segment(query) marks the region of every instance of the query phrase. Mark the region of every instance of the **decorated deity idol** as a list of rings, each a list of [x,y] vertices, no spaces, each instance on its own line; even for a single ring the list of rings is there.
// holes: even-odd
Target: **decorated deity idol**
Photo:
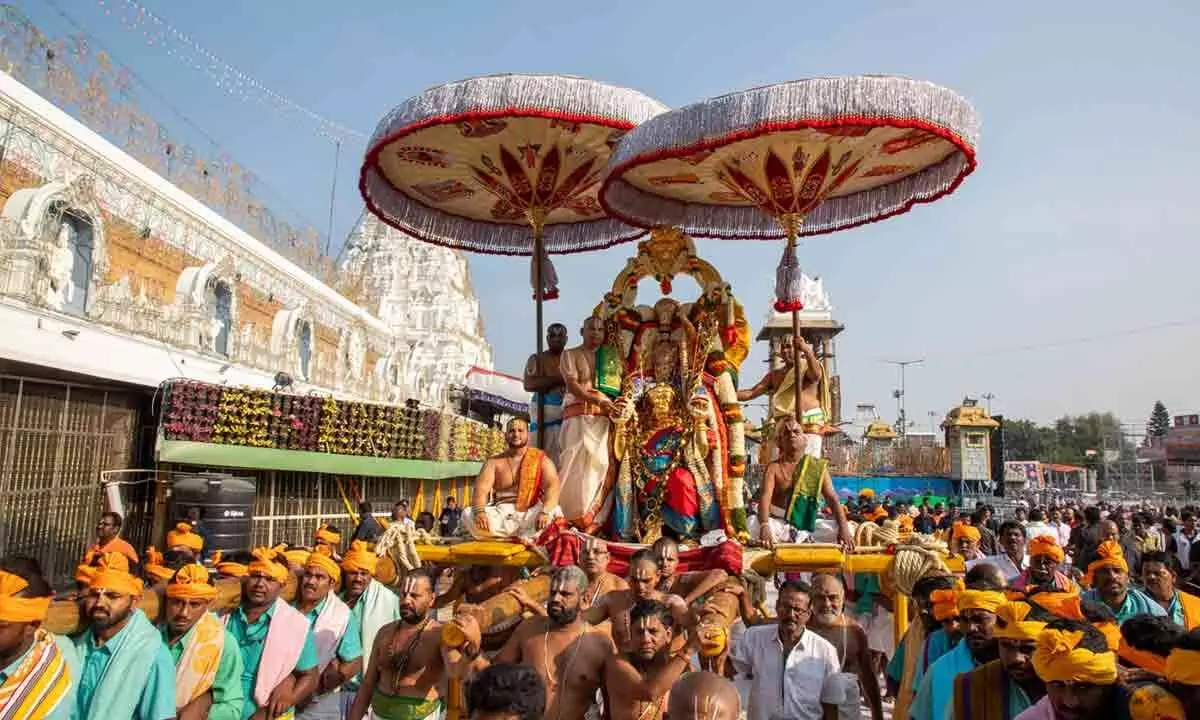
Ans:
[[[605,373],[598,372],[597,386],[618,390],[612,414],[612,488],[606,500],[612,509],[607,523],[615,539],[650,543],[662,535],[694,539],[715,529],[733,537],[745,536],[745,514],[742,478],[746,462],[740,405],[736,396],[736,372],[748,346],[749,331],[740,308],[714,268],[696,256],[691,239],[676,230],[659,230],[639,246],[639,255],[631,259],[596,312],[608,329],[603,353]],[[691,275],[705,292],[697,301],[685,304],[666,296],[651,307],[636,304],[637,281],[654,276],[664,294],[670,295],[675,274]],[[622,368],[618,385],[610,369]]]

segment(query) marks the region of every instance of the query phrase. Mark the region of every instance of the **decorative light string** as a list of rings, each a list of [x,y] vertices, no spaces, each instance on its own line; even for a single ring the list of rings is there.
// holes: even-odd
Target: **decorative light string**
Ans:
[[[161,47],[165,53],[183,64],[208,75],[218,89],[242,100],[256,102],[269,109],[301,116],[314,124],[317,135],[338,143],[351,140],[362,142],[367,139],[367,135],[328,118],[273,90],[252,76],[216,55],[193,37],[135,0],[96,0],[106,15],[115,17],[128,30],[142,35],[150,46]]]

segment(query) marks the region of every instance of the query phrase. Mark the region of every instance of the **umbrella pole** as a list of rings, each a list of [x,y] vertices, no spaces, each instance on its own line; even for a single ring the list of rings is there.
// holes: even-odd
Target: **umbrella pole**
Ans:
[[[800,323],[798,310],[791,310],[792,328],[794,387],[795,396],[794,400],[795,406],[795,416],[798,421],[802,420],[801,396],[802,374],[799,354],[800,350],[797,341],[800,336]]]
[[[539,208],[534,208],[529,211],[529,218],[533,234],[533,280],[535,296],[536,334],[536,370],[538,377],[542,377],[542,367],[544,347],[543,316],[543,291],[542,260],[544,251],[543,238],[545,211]],[[539,392],[536,413],[537,432],[536,441],[538,449],[545,449],[544,393]]]

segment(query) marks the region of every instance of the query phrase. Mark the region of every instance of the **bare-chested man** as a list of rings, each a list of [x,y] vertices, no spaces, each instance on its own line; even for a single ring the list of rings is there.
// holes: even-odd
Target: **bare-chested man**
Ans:
[[[658,588],[661,582],[661,572],[658,561],[652,550],[644,548],[634,553],[630,561],[628,583],[628,589],[612,591],[603,596],[586,611],[584,618],[592,625],[599,625],[611,619],[611,635],[616,647],[623,652],[631,651],[632,633],[630,611],[637,602],[645,600],[659,601],[671,609],[678,627],[687,626],[689,613],[688,607],[682,598],[662,592]]]
[[[597,352],[605,341],[604,321],[596,317],[588,317],[582,326],[583,344],[563,351],[560,367],[565,386],[562,429],[559,436],[562,477],[566,478],[561,497],[563,514],[567,521],[588,533],[605,520],[601,513],[605,498],[604,491],[611,464],[609,439],[612,423],[609,416],[614,412],[613,400],[596,386],[596,364]]]
[[[780,421],[776,431],[781,457],[769,465],[760,488],[758,515],[748,522],[750,533],[769,549],[779,542],[795,542],[798,531],[812,532],[815,528],[820,500],[823,499],[832,510],[838,529],[839,540],[846,552],[852,549],[854,543],[845,512],[834,489],[826,461],[802,454],[806,438],[800,423],[792,416]]]
[[[603,690],[605,717],[609,720],[661,720],[668,702],[669,689],[682,673],[690,668],[688,657],[692,648],[688,646],[672,652],[673,641],[676,636],[676,625],[670,609],[660,601],[644,600],[637,603],[630,611],[633,639],[630,651],[610,656],[604,668]]]
[[[587,576],[589,583],[581,603],[582,609],[586,610],[596,603],[598,599],[602,597],[609,592],[617,590],[625,590],[629,587],[625,580],[607,570],[611,558],[607,542],[602,539],[589,536],[581,552],[580,565]]]
[[[777,423],[786,417],[796,417],[795,368],[795,349],[799,349],[803,357],[804,366],[801,372],[800,419],[809,440],[804,451],[815,457],[821,457],[823,440],[822,432],[826,421],[822,387],[823,379],[823,367],[812,348],[802,336],[784,339],[780,346],[780,357],[784,366],[771,371],[755,386],[738,392],[738,400],[743,403],[770,392],[770,419]],[[764,443],[765,452],[771,452],[769,443]],[[759,458],[764,462],[769,458]]]
[[[531,538],[547,527],[553,518],[559,514],[559,477],[555,465],[542,450],[528,447],[529,435],[527,421],[515,417],[507,423],[505,436],[508,448],[505,452],[488,459],[474,484],[472,506],[463,510],[462,522],[475,538]]]
[[[349,720],[362,720],[369,709],[379,720],[416,720],[441,716],[442,702],[439,688],[444,685],[446,663],[441,638],[441,626],[428,614],[434,602],[434,585],[429,575],[419,571],[405,576],[396,592],[400,600],[400,619],[381,627],[375,638],[361,687],[347,716]]]
[[[726,583],[729,578],[728,573],[721,569],[683,573],[677,572],[680,561],[678,542],[668,537],[660,537],[651,547],[658,560],[661,574],[660,591],[682,597],[689,606],[701,600],[709,593]]]
[[[534,616],[524,621],[491,662],[479,654],[480,628],[473,615],[462,613],[455,620],[462,630],[467,642],[460,648],[448,651],[447,658],[452,675],[462,678],[471,672],[477,672],[491,665],[522,663],[532,666],[542,678],[547,692],[545,718],[549,720],[582,720],[593,703],[602,680],[606,661],[615,652],[609,636],[590,627],[580,615],[580,602],[587,583],[586,575],[576,566],[557,568],[552,576],[545,616]]]
[[[566,326],[560,323],[552,323],[546,330],[547,349],[539,355],[535,353],[529,357],[524,371],[523,383],[525,391],[533,394],[530,404],[530,416],[533,421],[530,431],[537,438],[539,399],[542,404],[544,441],[539,445],[555,463],[559,462],[560,447],[558,440],[562,422],[563,401],[565,387],[560,368],[560,359],[566,345],[568,334]]]
[[[809,629],[829,641],[837,651],[841,664],[842,675],[837,676],[845,700],[838,705],[838,720],[848,720],[861,718],[860,687],[871,712],[872,720],[883,720],[881,694],[877,675],[873,671],[873,664],[867,634],[861,626],[844,615],[845,588],[837,576],[821,573],[812,578],[810,595],[812,603],[812,613],[807,624]]]

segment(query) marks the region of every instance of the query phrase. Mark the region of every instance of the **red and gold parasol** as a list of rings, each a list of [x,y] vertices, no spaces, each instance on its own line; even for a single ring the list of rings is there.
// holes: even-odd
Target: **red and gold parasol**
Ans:
[[[792,313],[794,334],[799,334],[798,311],[802,309],[800,269],[795,250],[796,238],[851,228],[905,212],[918,203],[931,202],[953,191],[976,166],[975,148],[980,123],[973,107],[957,94],[931,83],[890,76],[854,76],[795,81],[733,93],[658,115],[626,135],[610,161],[612,168],[600,191],[600,205],[614,218],[640,227],[677,226],[692,235],[732,239],[788,239],[777,273],[775,310]],[[796,393],[800,393],[800,362],[796,362]]]
[[[557,297],[557,281],[547,255],[605,248],[640,236],[645,231],[607,217],[596,198],[611,154],[621,137],[636,125],[667,110],[664,105],[636,91],[578,77],[510,74],[471,78],[431,88],[397,106],[379,124],[369,144],[360,175],[360,190],[369,210],[390,225],[423,240],[448,247],[491,254],[533,256],[531,272],[537,306],[537,352],[542,353],[542,300]]]

